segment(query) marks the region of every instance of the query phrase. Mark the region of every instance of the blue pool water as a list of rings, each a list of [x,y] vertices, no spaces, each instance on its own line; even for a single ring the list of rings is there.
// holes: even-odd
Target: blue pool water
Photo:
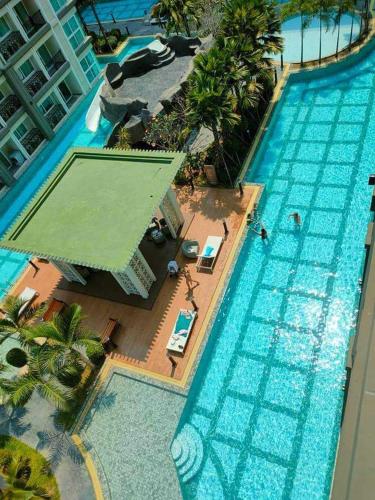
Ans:
[[[282,25],[282,35],[284,38],[284,61],[294,63],[299,63],[301,59],[301,47],[300,16],[286,20]],[[319,57],[319,41],[320,35],[319,22],[319,18],[313,18],[312,22],[306,29],[304,33],[304,56],[303,58],[305,62],[318,59]],[[331,26],[328,30],[323,27],[322,34],[322,57],[326,57],[336,53],[336,48],[338,32],[337,28]],[[352,16],[346,14],[342,16],[339,40],[339,51],[349,45],[352,20]],[[352,40],[353,42],[358,38],[360,31],[360,17],[356,15],[354,19]]]
[[[97,90],[97,85],[81,103],[54,137],[39,154],[15,185],[0,201],[0,236],[7,229],[15,218],[27,204],[48,177],[54,170],[69,148],[73,146],[80,146],[103,147],[112,129],[112,125],[102,118],[98,132],[92,133],[85,126],[86,113]],[[0,249],[0,297],[4,295],[8,289],[27,264],[28,256]]]
[[[137,51],[145,47],[150,43],[156,39],[152,36],[146,36],[142,37],[130,38],[119,54],[112,56],[101,56],[99,59],[98,57],[99,65],[103,70],[107,63],[112,63],[117,62],[120,64],[128,57]]]
[[[145,10],[148,14],[152,6],[156,3],[155,0],[111,0],[107,1],[100,1],[94,2],[99,19],[103,22],[109,21],[113,22],[113,17],[116,21],[140,18],[145,17]],[[87,24],[96,24],[96,19],[90,6],[86,6],[82,13],[84,20]]]
[[[210,335],[210,339],[192,386],[178,432],[180,438],[189,423],[199,434],[204,453],[194,452],[199,459],[196,476],[181,485],[185,498],[210,499],[328,499],[339,429],[342,402],[345,360],[349,337],[353,334],[359,296],[358,281],[362,272],[365,236],[372,188],[368,186],[368,176],[375,171],[372,161],[375,143],[375,51],[366,48],[352,66],[347,62],[332,69],[291,77],[258,152],[246,175],[246,181],[261,183],[266,186],[261,205],[261,218],[269,233],[269,241],[265,244],[251,229],[247,234]],[[297,210],[302,217],[302,228],[297,228],[287,215]],[[196,451],[200,448],[187,440],[185,446]]]

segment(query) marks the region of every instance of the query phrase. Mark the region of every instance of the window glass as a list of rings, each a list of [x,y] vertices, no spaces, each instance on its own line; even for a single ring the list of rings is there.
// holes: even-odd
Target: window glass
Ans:
[[[51,0],[51,3],[56,13],[57,12],[66,4],[65,0]]]
[[[85,57],[81,59],[80,63],[83,70],[89,82],[91,83],[99,73],[99,67],[94,56],[92,52],[89,52]]]
[[[75,49],[83,42],[84,38],[84,34],[78,20],[73,15],[63,26],[65,33],[73,49]]]
[[[1,17],[0,20],[0,38],[2,38],[6,36],[9,33],[10,29],[10,28],[4,17]]]
[[[41,108],[44,113],[46,113],[53,107],[55,103],[55,99],[53,95],[49,95],[41,104]]]
[[[30,60],[26,60],[20,67],[19,70],[23,79],[26,79],[34,70],[34,68]]]
[[[72,94],[69,88],[65,82],[61,82],[58,87],[61,94],[65,101],[66,103],[71,98]]]
[[[18,140],[20,140],[25,136],[27,132],[27,128],[24,123],[22,123],[15,129],[14,133]]]
[[[45,66],[48,67],[52,62],[52,58],[50,53],[45,45],[42,45],[38,50],[38,52]]]

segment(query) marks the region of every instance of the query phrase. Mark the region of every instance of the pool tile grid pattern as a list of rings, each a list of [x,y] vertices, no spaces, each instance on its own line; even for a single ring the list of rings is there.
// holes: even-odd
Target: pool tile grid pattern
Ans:
[[[220,471],[221,486],[224,498],[261,498],[264,485],[260,483],[267,477],[274,498],[308,498],[301,475],[298,471],[298,461],[303,453],[304,430],[315,423],[308,420],[309,407],[313,402],[320,353],[336,311],[344,305],[332,303],[329,298],[340,285],[341,262],[347,231],[358,232],[358,245],[363,247],[363,222],[348,228],[345,210],[353,203],[355,181],[365,152],[359,145],[364,141],[374,99],[372,74],[348,99],[348,93],[343,87],[334,92],[327,88],[327,103],[322,89],[309,88],[297,99],[288,120],[289,126],[283,134],[283,143],[275,169],[267,180],[266,191],[268,198],[262,217],[267,222],[267,207],[279,214],[268,229],[277,236],[264,250],[264,261],[255,282],[248,285],[249,302],[225,377],[220,389],[213,388],[212,409],[199,405],[207,400],[198,396],[190,422],[206,435],[206,465],[198,478],[186,489],[188,497],[202,497],[203,492],[209,495],[210,487],[200,491],[200,483],[215,482],[214,468]],[[321,452],[327,466],[322,491],[316,491],[316,499],[328,496],[337,437],[337,432],[333,432],[327,449]],[[297,209],[303,218],[303,230],[293,229],[286,215]],[[216,334],[220,338],[220,328],[228,327],[225,298]],[[250,235],[242,253],[261,251],[258,240],[252,245]],[[342,398],[338,396],[334,413],[337,425]],[[241,424],[233,428],[232,414],[241,415]],[[236,384],[240,377],[248,377],[249,385]],[[353,293],[352,304],[343,304],[349,307],[358,300],[358,293]],[[353,116],[353,99],[360,108]],[[334,380],[339,394],[342,379]],[[314,131],[315,123],[324,124],[324,128]],[[299,286],[300,273],[304,278],[304,287]],[[332,418],[329,414],[325,415],[323,403],[321,417]],[[349,135],[347,125],[354,124],[353,130]],[[299,168],[296,184],[291,181]],[[366,187],[367,173],[361,181]],[[257,329],[263,336],[255,339]],[[289,238],[294,231],[294,244]],[[352,278],[359,277],[359,268]],[[345,353],[346,341],[340,350]],[[225,465],[231,455],[231,465]],[[341,173],[336,167],[349,171]],[[303,302],[306,311],[299,309]],[[246,343],[249,330],[252,336]],[[294,341],[298,350],[293,352]],[[318,477],[323,471],[316,471]],[[310,281],[310,289],[305,286]]]

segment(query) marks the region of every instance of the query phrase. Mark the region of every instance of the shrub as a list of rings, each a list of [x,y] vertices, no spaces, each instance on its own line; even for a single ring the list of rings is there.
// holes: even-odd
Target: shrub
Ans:
[[[26,365],[27,363],[27,355],[22,349],[16,348],[12,348],[6,355],[6,360],[10,365],[15,367],[20,368]]]
[[[113,29],[109,32],[109,36],[116,37],[119,41],[121,37],[121,33],[120,29]]]
[[[118,38],[115,36],[111,35],[109,36],[108,37],[108,42],[111,48],[114,49],[117,47],[118,43]]]

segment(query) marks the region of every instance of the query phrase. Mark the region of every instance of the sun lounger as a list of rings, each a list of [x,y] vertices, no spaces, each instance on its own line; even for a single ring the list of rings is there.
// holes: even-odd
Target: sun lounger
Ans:
[[[50,321],[52,320],[54,316],[59,314],[64,310],[67,305],[66,303],[60,300],[53,298],[49,305],[48,306],[43,316],[43,321]]]
[[[104,346],[105,350],[109,352],[111,348],[115,348],[118,346],[113,342],[112,337],[116,332],[120,326],[120,322],[116,319],[110,318],[107,323],[105,327],[102,331],[100,335],[101,342]]]
[[[18,296],[18,299],[22,300],[24,303],[19,310],[19,316],[20,316],[25,313],[35,299],[35,298],[39,296],[39,294],[36,290],[26,286],[22,293]]]
[[[197,315],[197,312],[193,310],[180,309],[177,319],[167,345],[167,350],[172,351],[179,353],[183,353],[185,349],[194,323]]]
[[[213,236],[208,236],[202,252],[198,257],[197,266],[196,266],[198,271],[201,269],[206,269],[212,271],[215,262],[221,246],[223,241],[223,237]]]

